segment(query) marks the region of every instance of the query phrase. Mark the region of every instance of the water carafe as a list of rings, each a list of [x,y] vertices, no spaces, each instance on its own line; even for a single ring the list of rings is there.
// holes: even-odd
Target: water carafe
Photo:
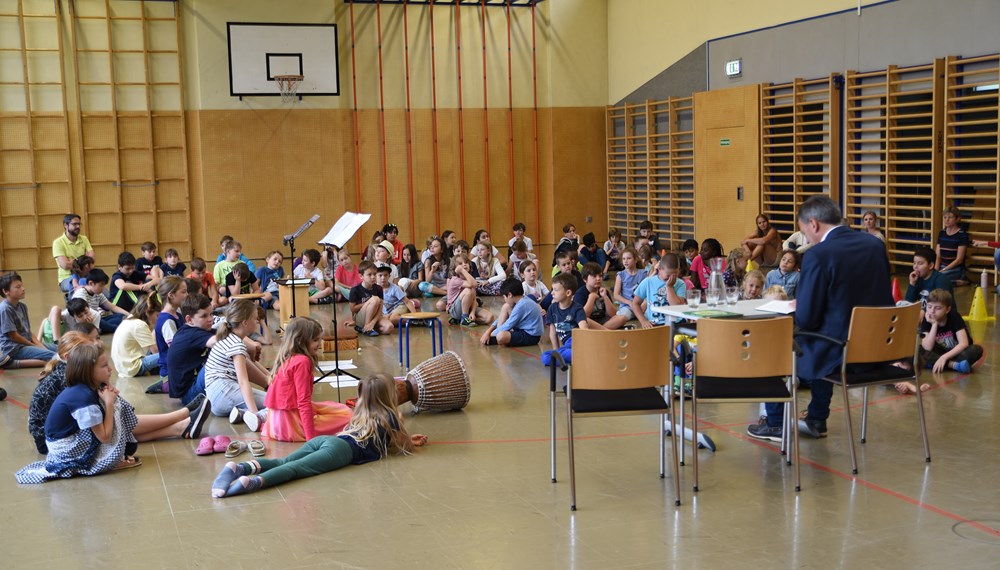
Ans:
[[[706,289],[706,304],[713,307],[718,305],[719,300],[725,296],[725,284],[723,276],[723,269],[726,258],[720,257],[710,259],[709,264],[711,271]]]

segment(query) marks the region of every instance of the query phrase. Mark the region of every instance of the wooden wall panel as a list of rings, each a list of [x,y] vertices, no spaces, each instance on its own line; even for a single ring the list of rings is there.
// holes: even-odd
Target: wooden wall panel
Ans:
[[[523,222],[527,227],[526,235],[533,238],[535,243],[543,243],[541,221],[536,192],[537,169],[534,157],[534,137],[533,114],[532,109],[514,109],[514,163],[515,200],[514,215],[515,221]],[[547,241],[552,244],[551,235]]]
[[[605,143],[605,116],[603,108],[552,108],[551,133],[553,224],[553,244],[561,235],[561,228],[567,221],[575,224],[580,235],[593,231],[601,243],[607,239],[607,214]]]
[[[441,212],[441,229],[454,231],[464,238],[476,229],[469,230],[468,226],[463,226],[463,220],[459,178],[459,154],[458,111],[454,109],[438,109],[436,113],[438,124],[439,196]]]
[[[494,240],[506,244],[512,234],[513,216],[517,214],[511,195],[511,183],[513,172],[510,163],[510,133],[508,123],[508,111],[504,109],[489,109],[489,176],[491,193],[488,223]]]
[[[415,206],[414,210],[415,224],[413,243],[421,250],[428,236],[438,234],[444,229],[438,226],[437,219],[438,215],[435,194],[433,127],[432,128],[433,112],[428,109],[411,110],[413,140],[413,162]]]

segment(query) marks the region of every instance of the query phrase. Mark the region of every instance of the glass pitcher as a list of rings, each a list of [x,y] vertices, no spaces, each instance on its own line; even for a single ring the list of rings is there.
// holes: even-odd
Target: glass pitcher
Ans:
[[[725,284],[723,276],[723,269],[725,262],[725,258],[721,257],[715,257],[710,260],[709,264],[711,271],[706,289],[706,294],[707,304],[711,306],[717,305],[720,298],[725,298]],[[715,303],[711,302],[715,299]]]

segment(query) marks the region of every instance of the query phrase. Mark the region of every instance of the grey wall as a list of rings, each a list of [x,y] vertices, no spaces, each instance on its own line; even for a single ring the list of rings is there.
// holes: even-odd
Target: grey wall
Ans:
[[[883,69],[890,65],[903,67],[930,63],[933,59],[950,55],[975,56],[1000,52],[1000,0],[896,0],[863,8],[860,16],[855,10],[715,40],[708,41],[708,88],[715,89],[761,83],[785,83],[797,78],[810,79],[848,70],[867,71]],[[743,59],[743,77],[730,79],[725,76],[725,61]]]
[[[669,97],[686,97],[695,92],[707,91],[706,64],[706,44],[703,44],[638,88],[616,104],[629,103],[639,103],[649,100],[663,100]]]

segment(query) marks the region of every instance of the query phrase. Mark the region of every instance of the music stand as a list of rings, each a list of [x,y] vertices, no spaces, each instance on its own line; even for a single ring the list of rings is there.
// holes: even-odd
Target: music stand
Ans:
[[[316,243],[324,246],[332,245],[340,249],[351,239],[362,225],[370,219],[371,214],[362,214],[351,212],[346,213],[339,219],[325,236]],[[359,377],[340,368],[337,311],[336,303],[333,303],[333,316],[332,320],[333,328],[335,363],[333,369],[324,372],[320,377],[315,379],[313,383],[318,383],[332,374],[336,374],[338,401],[341,400],[340,383],[340,375],[346,375],[360,381]],[[327,263],[332,265],[335,271],[337,259],[331,260],[328,255]],[[336,294],[336,286],[334,286],[334,294]]]
[[[320,217],[318,214],[314,215],[301,226],[294,233],[283,236],[283,245],[287,245],[290,249],[290,258],[292,261],[292,273],[289,285],[292,291],[291,298],[291,318],[297,317],[295,298],[295,286],[296,281],[294,275],[295,243],[295,239],[297,238],[312,226]]]

